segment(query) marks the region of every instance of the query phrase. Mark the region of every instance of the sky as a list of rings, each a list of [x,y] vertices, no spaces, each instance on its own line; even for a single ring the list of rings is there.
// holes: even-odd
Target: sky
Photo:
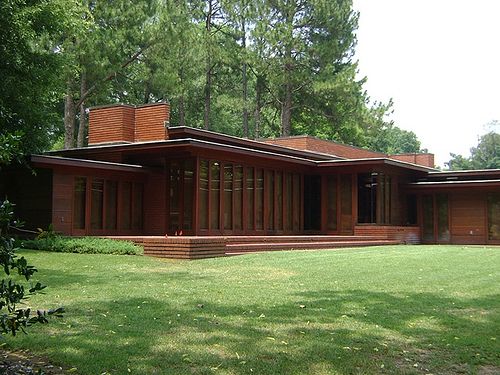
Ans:
[[[435,155],[435,163],[439,166],[450,160],[450,153],[469,156],[471,147],[477,146],[479,137],[491,130],[484,125],[494,120],[500,121],[500,0],[353,0],[354,9],[360,13],[357,37],[356,58],[359,62],[359,77],[367,77],[365,88],[372,100],[387,102],[392,98],[394,103],[394,112],[390,117],[398,127],[415,132],[422,145]]]

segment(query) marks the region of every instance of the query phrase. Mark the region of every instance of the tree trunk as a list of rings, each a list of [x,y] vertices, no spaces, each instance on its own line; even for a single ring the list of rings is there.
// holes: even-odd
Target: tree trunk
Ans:
[[[247,105],[248,97],[248,90],[247,67],[247,62],[246,53],[247,55],[246,46],[246,21],[245,17],[241,17],[242,35],[242,43],[243,55],[242,74],[243,96],[243,136],[247,138],[249,137],[248,119],[249,117]]]
[[[292,72],[293,68],[292,55],[292,49],[290,44],[286,49],[285,54],[285,60],[284,71],[285,81],[283,87],[284,91],[282,100],[281,105],[281,130],[282,136],[291,136],[291,120],[293,100],[293,93]]]
[[[185,119],[185,110],[184,95],[181,95],[179,98],[178,106],[179,116],[179,126],[186,126]]]
[[[81,101],[79,109],[79,125],[77,137],[77,147],[82,148],[84,145],[84,141],[86,130],[87,125],[85,107],[85,101]],[[86,81],[86,75],[85,71],[82,71],[81,77],[80,92],[82,97],[87,90],[86,86],[87,82]]]
[[[64,145],[64,149],[69,149],[74,147],[74,141],[75,121],[76,109],[74,101],[72,95],[71,83],[69,80],[67,83],[67,92],[65,97],[64,118],[64,126],[65,132]]]
[[[254,133],[255,139],[258,139],[260,137],[261,113],[263,105],[262,102],[262,98],[264,87],[263,81],[263,77],[259,75],[257,76],[256,87],[256,103],[254,115],[255,124],[255,128]]]
[[[286,81],[284,89],[285,89],[284,98],[281,104],[281,118],[282,136],[291,136],[291,127],[292,101],[292,84]]]
[[[207,61],[206,81],[204,90],[205,96],[204,119],[204,128],[207,130],[211,129],[210,128],[210,122],[211,100],[211,90],[212,76],[210,67],[210,59],[208,56]]]
[[[205,98],[204,115],[204,128],[209,131],[210,127],[210,122],[211,100],[212,69],[211,52],[211,30],[212,19],[213,5],[212,0],[208,0],[208,8],[205,23],[207,39],[207,47],[206,68],[206,72],[204,94]]]

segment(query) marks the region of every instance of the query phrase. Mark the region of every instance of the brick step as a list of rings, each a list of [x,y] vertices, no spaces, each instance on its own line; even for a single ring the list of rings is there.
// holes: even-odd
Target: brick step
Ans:
[[[230,244],[226,244],[226,254],[241,253],[264,251],[295,250],[324,249],[346,247],[376,246],[401,244],[401,241],[395,240],[366,240],[354,241],[350,240],[350,241],[317,242],[295,242],[273,243],[250,243]]]
[[[303,235],[299,236],[231,236],[223,237],[226,244],[236,244],[259,243],[313,243],[326,242],[330,243],[334,242],[353,241],[380,240],[386,240],[388,236],[380,235],[334,235],[330,236],[326,235]]]

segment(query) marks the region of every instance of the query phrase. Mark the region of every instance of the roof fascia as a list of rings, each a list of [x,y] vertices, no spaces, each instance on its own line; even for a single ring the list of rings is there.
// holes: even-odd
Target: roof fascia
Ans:
[[[84,159],[77,159],[64,157],[44,155],[31,155],[31,161],[35,166],[56,167],[64,166],[67,167],[86,168],[112,170],[124,172],[145,173],[149,170],[147,168],[139,165],[125,164],[92,160]]]
[[[436,169],[419,165],[391,159],[381,157],[383,158],[371,158],[349,159],[343,160],[321,161],[317,161],[316,164],[321,167],[332,167],[370,165],[388,165],[411,170],[428,173],[436,170]]]

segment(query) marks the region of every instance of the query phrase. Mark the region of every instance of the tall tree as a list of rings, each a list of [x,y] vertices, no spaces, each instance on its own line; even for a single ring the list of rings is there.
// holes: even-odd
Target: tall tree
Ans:
[[[450,170],[477,169],[500,169],[500,134],[492,131],[480,137],[477,147],[470,148],[471,156],[467,158],[461,155],[451,154],[452,159],[446,163]],[[490,124],[494,125],[495,121]]]
[[[266,26],[258,29],[264,32],[264,38],[268,44],[266,49],[267,53],[265,57],[272,62],[272,68],[269,75],[270,88],[273,92],[280,110],[281,128],[282,135],[287,136],[293,134],[292,123],[294,111],[300,112],[304,107],[301,98],[305,99],[314,95],[314,86],[315,82],[333,81],[335,76],[352,65],[351,60],[355,39],[354,31],[357,25],[357,15],[352,10],[352,5],[350,1],[338,0],[334,1],[320,0],[279,0],[267,2],[267,6],[263,6],[261,17]]]
[[[48,148],[52,141],[61,131],[58,104],[65,85],[61,79],[64,56],[57,47],[57,42],[63,34],[71,32],[79,21],[73,17],[74,6],[61,0],[48,1],[36,0],[31,1],[5,0],[0,3],[0,73],[0,141],[0,148],[10,149],[11,158],[19,153],[38,152]],[[13,150],[13,139],[17,139],[17,148]]]
[[[136,62],[155,41],[156,30],[158,25],[154,16],[156,3],[152,0],[143,0],[135,2],[120,0],[108,2],[81,0],[80,18],[85,21],[82,27],[73,34],[69,34],[62,43],[61,47],[73,64],[68,64],[66,77],[65,114],[64,118],[65,134],[64,148],[70,148],[74,146],[77,115],[78,110],[80,115],[79,147],[82,145],[85,122],[83,107],[90,97],[105,89],[107,84],[125,71],[132,64]]]

